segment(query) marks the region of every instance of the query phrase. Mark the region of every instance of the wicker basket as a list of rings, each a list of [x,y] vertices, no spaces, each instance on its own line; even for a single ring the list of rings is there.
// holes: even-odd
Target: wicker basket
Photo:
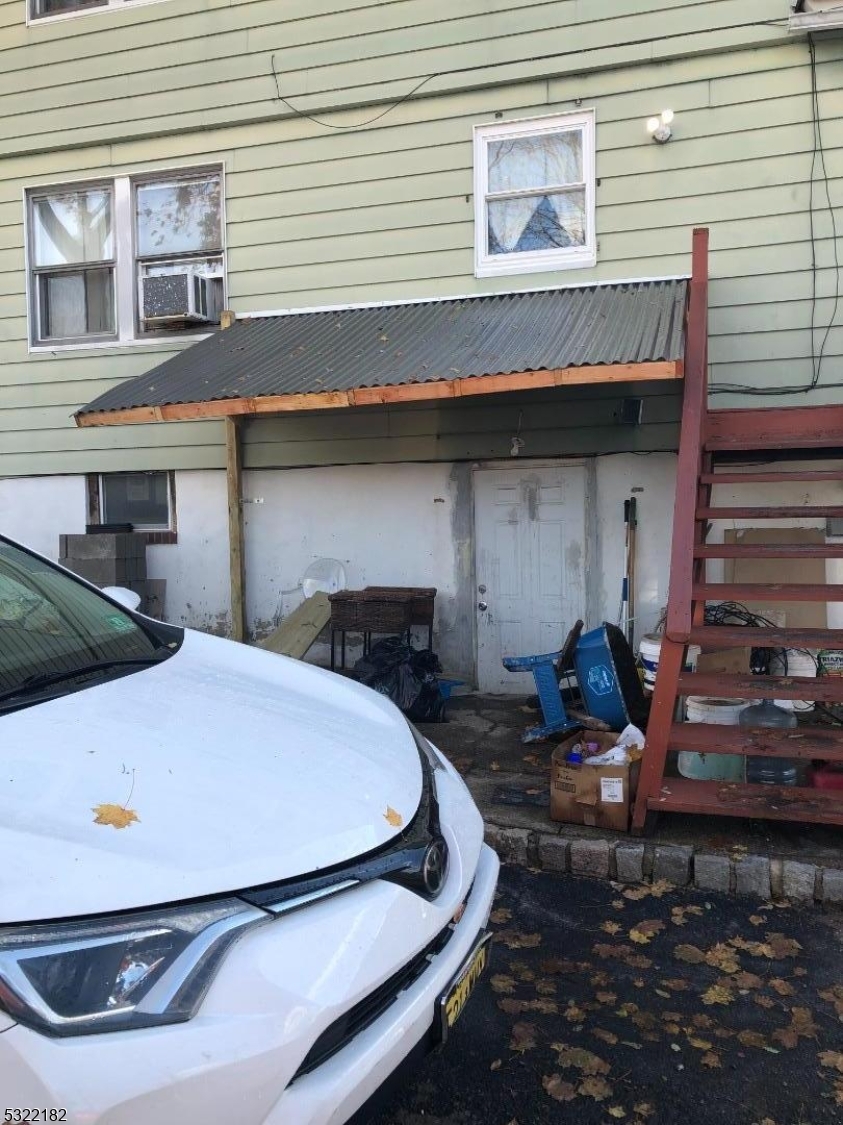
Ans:
[[[433,623],[434,617],[434,604],[437,588],[405,587],[384,587],[370,586],[365,588],[364,593],[397,601],[408,601],[410,608],[411,618],[410,625],[429,625]]]
[[[397,598],[379,591],[360,590],[356,591],[348,590],[329,595],[331,607],[331,628],[335,630],[358,630],[368,632],[402,633],[412,626],[412,602],[405,598]]]

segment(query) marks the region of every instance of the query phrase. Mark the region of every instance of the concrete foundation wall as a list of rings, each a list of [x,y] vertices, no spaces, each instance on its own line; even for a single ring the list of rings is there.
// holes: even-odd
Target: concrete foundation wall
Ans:
[[[67,476],[0,478],[0,533],[13,538],[53,560],[59,558],[59,538],[61,534],[84,533],[86,520],[86,489],[84,475]]]

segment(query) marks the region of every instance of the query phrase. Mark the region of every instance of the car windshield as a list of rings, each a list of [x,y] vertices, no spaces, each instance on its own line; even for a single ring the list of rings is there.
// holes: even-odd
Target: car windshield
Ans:
[[[77,689],[79,678],[112,669],[116,675],[154,662],[171,653],[165,642],[137,624],[131,615],[45,561],[0,538],[0,700],[18,697],[19,693],[55,684],[54,693]]]

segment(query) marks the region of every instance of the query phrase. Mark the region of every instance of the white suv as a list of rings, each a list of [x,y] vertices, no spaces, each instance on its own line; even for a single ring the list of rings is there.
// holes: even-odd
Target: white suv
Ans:
[[[486,926],[498,874],[497,858],[483,843],[482,821],[458,773],[383,697],[339,676],[266,652],[149,620],[32,552],[0,536],[0,1107],[8,1121],[212,1125],[317,1125],[349,1121],[406,1058],[443,1039],[487,959]]]

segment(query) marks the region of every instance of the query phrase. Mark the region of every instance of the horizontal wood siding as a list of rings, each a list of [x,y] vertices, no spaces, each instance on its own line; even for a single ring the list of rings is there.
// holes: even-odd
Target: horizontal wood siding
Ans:
[[[812,377],[811,315],[819,351],[839,287],[825,190],[815,164],[813,246],[809,208],[814,141],[808,47],[770,19],[770,5],[749,0],[607,0],[602,4],[462,1],[458,16],[441,0],[396,0],[377,4],[338,0],[317,17],[311,4],[266,2],[174,0],[27,28],[22,25],[23,0],[6,0],[0,14],[0,475],[139,468],[216,468],[224,466],[223,428],[217,423],[176,423],[78,431],[71,413],[107,388],[157,365],[176,345],[27,354],[22,194],[28,185],[222,160],[226,169],[229,304],[237,311],[453,295],[688,273],[692,226],[711,226],[711,384],[774,388],[806,385]],[[596,110],[598,263],[594,269],[478,280],[473,277],[472,124],[572,110],[579,103]],[[251,423],[245,445],[249,466],[508,456],[516,402],[370,410]],[[655,412],[634,432],[613,422],[619,391],[577,400],[577,415],[551,394],[521,422],[531,437],[523,454],[550,455],[559,428],[572,454],[675,446],[676,388],[656,388],[647,400]],[[817,75],[828,190],[836,208],[843,200],[843,39],[817,37]],[[268,57],[275,50],[282,91],[332,124],[363,123],[430,73],[447,73],[370,126],[338,131],[291,114],[276,101]],[[792,401],[814,404],[840,400],[843,301],[825,345],[820,389]],[[675,110],[674,140],[662,147],[648,140],[644,120],[668,105]],[[717,406],[758,402],[743,395],[717,395]]]

